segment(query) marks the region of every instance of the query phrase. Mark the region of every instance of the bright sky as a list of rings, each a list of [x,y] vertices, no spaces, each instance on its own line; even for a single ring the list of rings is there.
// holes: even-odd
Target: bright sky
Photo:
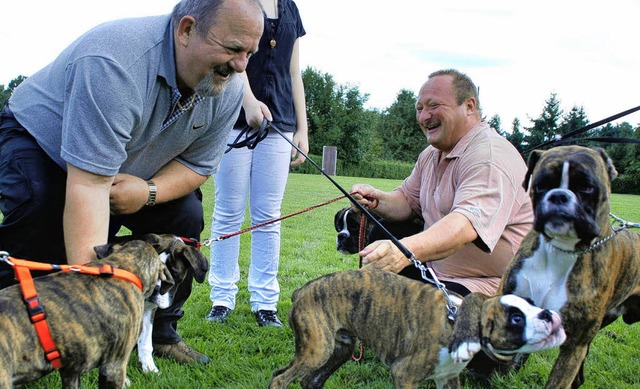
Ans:
[[[425,1],[419,0],[296,0],[308,35],[301,39],[301,66],[331,74],[338,83],[357,86],[361,93],[369,94],[368,107],[384,109],[392,103],[402,88],[417,92],[431,71],[453,67],[467,73],[480,88],[480,98],[485,116],[501,115],[503,129],[510,130],[512,120],[517,117],[523,126],[530,126],[529,118],[538,118],[551,93],[556,92],[565,112],[575,105],[583,106],[592,123],[640,104],[640,55],[637,25],[640,18],[640,0],[617,0],[602,3],[590,0],[542,0],[530,1],[486,0]],[[28,76],[44,66],[81,33],[101,22],[119,18],[170,13],[177,0],[113,0],[101,2],[82,0],[23,0],[2,2],[0,28],[1,45],[0,84],[6,85],[18,75]],[[621,119],[635,125],[640,124],[640,112]]]

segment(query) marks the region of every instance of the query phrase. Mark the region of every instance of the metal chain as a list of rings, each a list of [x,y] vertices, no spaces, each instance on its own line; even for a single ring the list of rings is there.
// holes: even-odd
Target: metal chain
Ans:
[[[426,266],[416,259],[413,253],[409,259],[409,260],[413,265],[421,271],[421,276],[424,280],[433,284],[443,293],[447,302],[447,307],[449,321],[450,320],[454,322],[458,312],[458,307],[453,303],[445,285],[441,282],[440,282],[432,268]],[[427,277],[427,270],[430,274],[431,278]]]

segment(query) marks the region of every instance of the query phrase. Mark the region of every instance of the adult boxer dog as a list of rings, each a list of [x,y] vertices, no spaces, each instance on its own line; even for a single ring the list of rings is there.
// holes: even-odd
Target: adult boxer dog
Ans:
[[[138,357],[143,372],[150,372],[159,374],[159,370],[155,364],[152,354],[153,350],[152,338],[153,326],[153,319],[157,308],[165,309],[172,304],[174,295],[189,271],[193,272],[195,281],[199,283],[204,282],[208,267],[208,262],[205,256],[197,248],[185,243],[184,239],[168,234],[159,235],[153,234],[147,234],[142,238],[152,245],[165,265],[174,282],[170,288],[162,288],[159,282],[152,294],[145,301],[141,332],[137,342]],[[113,242],[95,249],[99,258],[110,254],[115,242],[125,242],[137,238],[130,236],[117,237]]]
[[[126,369],[130,354],[139,336],[145,298],[153,293],[159,279],[163,282],[163,292],[172,284],[171,276],[153,246],[143,241],[137,240],[113,246],[111,254],[102,259],[88,263],[87,267],[98,267],[105,264],[133,273],[141,282],[142,290],[132,282],[117,278],[69,272],[58,272],[33,279],[40,302],[44,308],[52,339],[60,353],[62,366],[59,370],[64,388],[79,388],[81,375],[98,366],[100,387],[123,388],[126,377]],[[47,359],[22,297],[19,284],[0,290],[0,388],[12,388],[37,379],[53,371],[54,367]]]
[[[561,348],[545,387],[554,389],[580,386],[584,381],[583,364],[591,342],[599,329],[609,324],[621,315],[626,323],[630,324],[640,320],[640,238],[637,233],[624,229],[614,230],[610,222],[610,196],[611,182],[617,174],[612,162],[604,150],[573,146],[563,146],[544,151],[534,151],[529,158],[527,175],[524,182],[525,188],[529,187],[535,214],[534,227],[522,242],[518,252],[505,273],[498,294],[514,294],[531,300],[535,305],[559,312],[568,338]],[[458,317],[458,327],[452,347],[455,358],[479,347],[479,339],[476,333],[476,318]]]
[[[343,254],[354,254],[359,252],[360,246],[364,247],[374,241],[382,239],[389,239],[388,235],[378,228],[374,228],[374,222],[368,219],[362,222],[362,214],[360,210],[354,207],[349,206],[341,209],[334,215],[334,225],[336,232],[338,232],[336,239],[336,249]],[[403,237],[415,234],[421,231],[424,224],[424,220],[417,218],[409,222],[386,222],[374,212],[371,212],[372,216],[382,223],[388,231],[396,237]]]
[[[289,323],[295,334],[295,356],[287,367],[275,372],[270,385],[271,389],[283,389],[300,377],[302,388],[321,388],[330,375],[352,357],[356,337],[375,352],[381,361],[390,366],[395,388],[416,388],[422,380],[434,379],[438,388],[459,388],[458,376],[467,363],[453,363],[448,350],[455,325],[448,318],[447,303],[443,293],[432,285],[378,269],[362,269],[345,271],[326,275],[312,281],[294,292],[292,297],[293,305],[289,315]],[[466,304],[466,309],[477,311],[482,323],[479,336],[486,339],[487,346],[498,356],[522,352],[532,352],[555,346],[564,340],[564,334],[558,314],[532,306],[524,300],[515,296],[487,299],[482,305]],[[458,305],[462,299],[458,296],[451,296]]]

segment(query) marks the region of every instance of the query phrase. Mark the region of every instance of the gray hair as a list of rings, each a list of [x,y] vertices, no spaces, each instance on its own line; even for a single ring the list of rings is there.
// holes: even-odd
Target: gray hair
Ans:
[[[448,75],[453,77],[452,85],[456,100],[458,105],[462,104],[469,98],[474,98],[476,101],[476,108],[480,117],[482,116],[481,112],[478,89],[469,76],[455,69],[443,69],[431,73],[428,78],[439,76]]]
[[[195,29],[196,33],[201,36],[205,36],[214,25],[218,12],[226,0],[182,0],[174,6],[171,17],[174,27],[177,27],[181,19],[186,16],[190,15],[196,20]],[[253,3],[263,12],[265,12],[259,0],[245,0],[248,2]]]

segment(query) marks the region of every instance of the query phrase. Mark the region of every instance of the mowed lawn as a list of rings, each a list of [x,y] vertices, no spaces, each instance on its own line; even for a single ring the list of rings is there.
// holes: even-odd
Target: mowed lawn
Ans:
[[[179,331],[188,344],[209,356],[212,362],[205,366],[182,366],[167,360],[155,358],[161,372],[159,376],[142,374],[135,353],[130,360],[128,375],[131,380],[131,388],[267,388],[273,371],[286,365],[294,354],[294,337],[285,320],[291,307],[290,297],[293,291],[307,282],[324,274],[358,267],[358,255],[342,255],[335,250],[336,233],[333,226],[333,218],[337,210],[349,204],[346,199],[341,200],[282,221],[282,247],[279,277],[281,288],[279,315],[286,325],[280,329],[258,327],[250,311],[246,280],[249,263],[250,233],[241,235],[241,278],[236,309],[226,324],[211,324],[204,319],[211,307],[208,283],[194,285],[194,292],[184,308],[185,316],[179,323]],[[586,388],[640,388],[640,325],[627,326],[619,320],[600,332],[593,343],[586,364]],[[327,381],[325,388],[392,388],[389,370],[365,347],[364,357],[358,362],[348,362]],[[283,206],[283,216],[343,196],[325,176],[291,174],[289,180]],[[497,388],[532,388],[543,387],[558,350],[550,350],[539,354],[532,355],[524,368],[517,373],[493,378],[492,385]],[[640,197],[628,195],[612,195],[612,212],[623,219],[634,222],[640,221]],[[336,180],[348,191],[353,183],[366,182],[387,191],[397,186],[401,181],[336,176]],[[209,238],[213,199],[213,183],[210,179],[204,187],[205,218],[206,226],[201,239]],[[59,376],[55,373],[28,386],[28,388],[49,388],[59,386]],[[97,387],[97,371],[94,370],[83,379],[83,387]],[[477,384],[463,374],[462,381],[464,388],[479,388]],[[436,387],[431,381],[422,383],[421,388]],[[205,246],[203,250],[208,257],[209,249]],[[245,227],[250,225],[247,215]]]

